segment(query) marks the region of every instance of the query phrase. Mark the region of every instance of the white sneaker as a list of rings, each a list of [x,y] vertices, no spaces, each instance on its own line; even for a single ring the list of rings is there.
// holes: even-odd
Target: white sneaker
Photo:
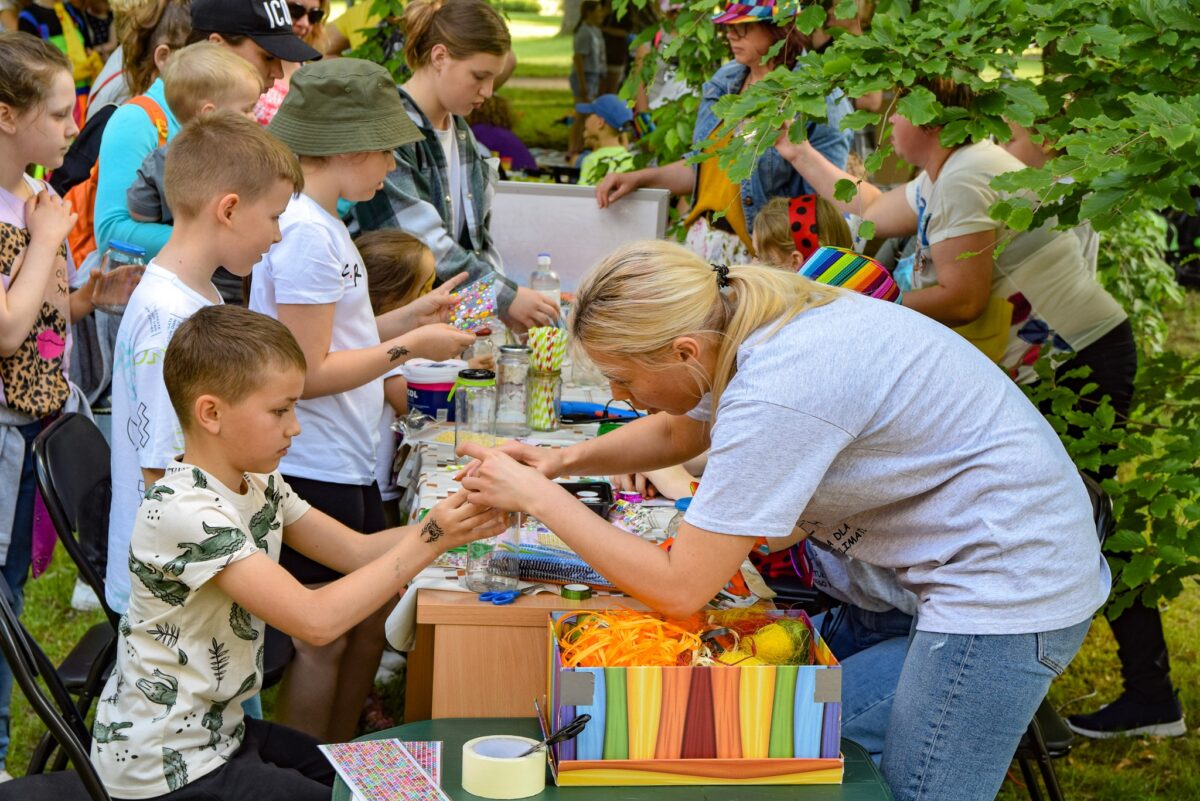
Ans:
[[[0,784],[13,780],[14,777],[6,770],[0,770]]]
[[[101,609],[101,605],[99,600],[93,589],[80,578],[77,577],[72,594],[71,603],[71,607],[78,611],[97,611]]]

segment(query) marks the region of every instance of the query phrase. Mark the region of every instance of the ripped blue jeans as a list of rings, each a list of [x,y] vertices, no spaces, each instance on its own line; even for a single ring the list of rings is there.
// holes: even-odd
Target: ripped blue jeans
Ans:
[[[1020,739],[1054,678],[1063,672],[1080,647],[1090,626],[1090,619],[1066,628],[1033,634],[1003,635],[954,635],[917,631],[911,641],[894,698],[881,769],[897,801],[994,801]]]

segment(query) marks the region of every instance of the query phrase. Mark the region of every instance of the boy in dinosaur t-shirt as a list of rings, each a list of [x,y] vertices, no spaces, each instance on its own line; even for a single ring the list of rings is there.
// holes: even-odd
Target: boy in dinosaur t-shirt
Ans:
[[[133,581],[128,610],[121,618],[116,666],[98,705],[91,758],[111,796],[125,800],[170,796],[170,800],[328,801],[333,774],[310,735],[276,724],[245,717],[240,704],[261,687],[266,623],[314,645],[330,643],[399,593],[417,572],[447,549],[504,530],[502,513],[470,505],[461,491],[436,505],[422,523],[362,536],[310,506],[290,489],[277,470],[280,459],[300,431],[294,407],[304,387],[305,358],[289,330],[274,319],[234,306],[207,306],[196,311],[174,334],[163,358],[162,377],[183,431],[184,451],[145,492],[126,557]],[[346,575],[315,590],[303,586],[277,563],[282,543]]]

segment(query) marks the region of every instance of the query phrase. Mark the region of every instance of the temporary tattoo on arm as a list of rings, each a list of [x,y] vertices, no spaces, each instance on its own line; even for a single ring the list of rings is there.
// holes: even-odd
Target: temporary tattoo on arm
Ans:
[[[438,523],[430,516],[424,523],[420,533],[426,543],[433,543],[442,537],[444,532]]]
[[[409,355],[410,351],[405,347],[399,345],[388,350],[389,361],[395,361],[405,356]]]

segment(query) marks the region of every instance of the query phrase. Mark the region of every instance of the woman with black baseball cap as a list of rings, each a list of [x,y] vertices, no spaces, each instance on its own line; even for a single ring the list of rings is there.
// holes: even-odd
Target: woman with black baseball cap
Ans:
[[[322,54],[303,42],[293,31],[291,15],[286,0],[265,0],[259,3],[252,0],[193,0],[191,8],[193,30],[188,43],[207,39],[228,45],[257,67],[267,86],[283,75],[281,61],[300,63],[320,59]]]

